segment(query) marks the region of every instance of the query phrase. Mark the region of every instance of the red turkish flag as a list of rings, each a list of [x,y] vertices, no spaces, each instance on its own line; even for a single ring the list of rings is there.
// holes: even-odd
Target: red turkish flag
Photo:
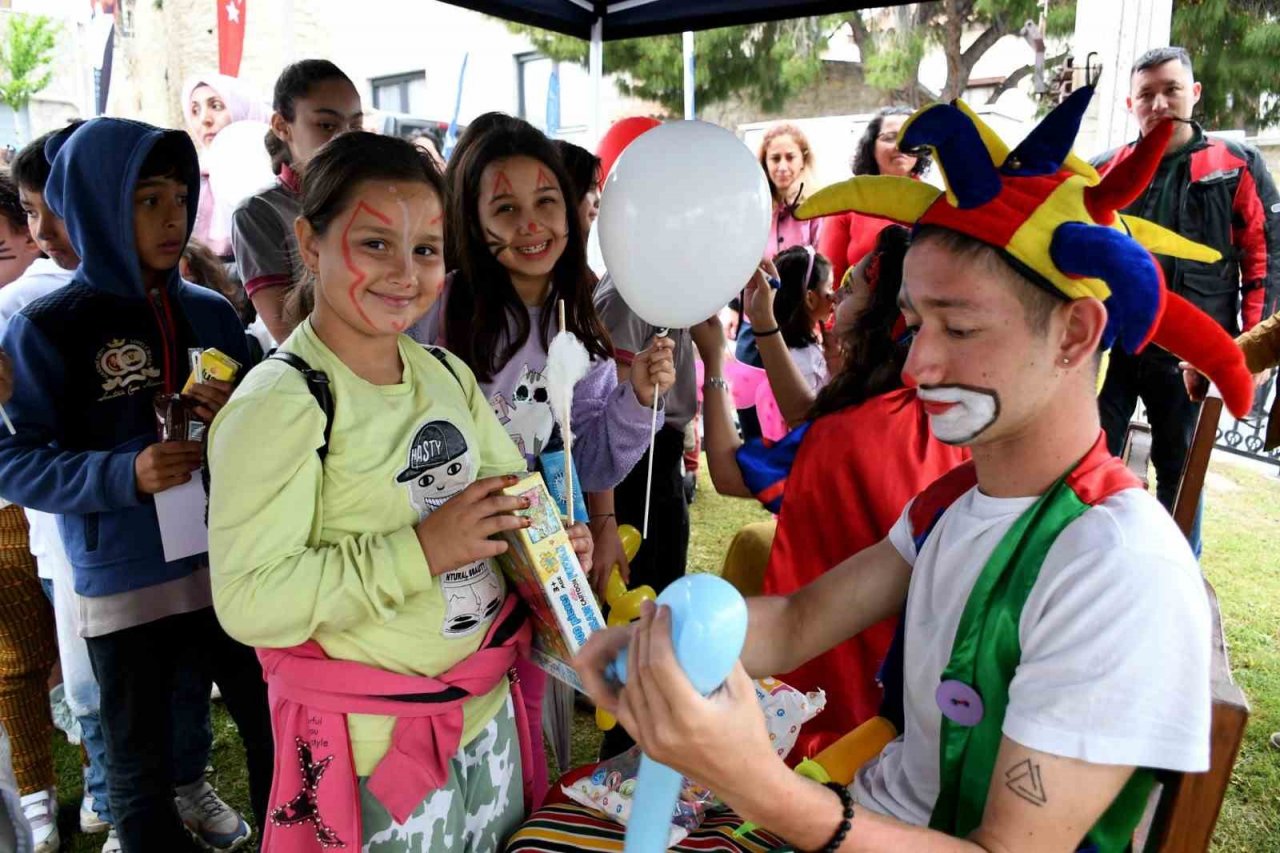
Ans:
[[[240,68],[245,28],[246,0],[214,0],[217,7],[219,62],[219,72],[225,76],[237,77]]]

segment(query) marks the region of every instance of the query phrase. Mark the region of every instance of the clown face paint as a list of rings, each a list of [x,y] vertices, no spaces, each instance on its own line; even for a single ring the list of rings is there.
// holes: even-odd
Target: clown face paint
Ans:
[[[482,172],[478,200],[479,220],[490,249],[516,282],[520,280],[546,282],[564,250],[568,229],[566,203],[561,189],[552,172],[538,160],[525,156],[516,156],[492,162]]]
[[[327,324],[337,318],[364,335],[399,334],[421,316],[436,299],[444,276],[442,253],[443,231],[440,199],[427,185],[409,182],[367,181],[358,186],[347,209],[337,216],[327,232],[317,241],[320,271],[317,305],[317,321]]]
[[[993,390],[955,385],[945,386],[922,386],[918,388],[917,394],[929,419],[931,429],[936,438],[943,443],[954,445],[964,445],[974,440],[996,421],[1000,412],[999,396]]]

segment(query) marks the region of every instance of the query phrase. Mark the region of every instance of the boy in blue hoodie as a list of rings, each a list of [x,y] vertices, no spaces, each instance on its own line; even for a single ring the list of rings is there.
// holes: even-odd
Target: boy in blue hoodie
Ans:
[[[200,468],[200,445],[185,441],[157,442],[155,398],[180,391],[188,373],[188,347],[214,347],[247,364],[245,338],[233,308],[221,296],[183,281],[176,270],[198,209],[199,173],[196,153],[186,134],[119,119],[95,119],[49,140],[45,151],[52,168],[43,194],[50,209],[62,219],[81,264],[70,284],[29,305],[12,319],[1,343],[15,364],[15,392],[8,409],[18,433],[0,436],[0,495],[24,506],[57,514],[80,600],[80,625],[101,690],[101,720],[107,746],[111,808],[125,852],[193,850],[184,822],[207,845],[227,851],[248,841],[248,828],[203,779],[173,778],[175,723],[191,717],[175,711],[175,686],[195,673],[218,682],[245,744],[255,816],[262,825],[273,758],[265,689],[253,651],[227,638],[213,614],[206,555],[166,563],[153,495],[188,481]],[[207,423],[226,401],[231,387],[211,382],[191,389],[195,413]]]

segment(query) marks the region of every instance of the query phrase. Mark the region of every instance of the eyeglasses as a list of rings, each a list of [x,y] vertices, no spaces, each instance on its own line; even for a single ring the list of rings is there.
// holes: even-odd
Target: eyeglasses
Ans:
[[[899,136],[897,132],[885,132],[877,135],[877,141],[883,143],[896,145],[899,140]]]

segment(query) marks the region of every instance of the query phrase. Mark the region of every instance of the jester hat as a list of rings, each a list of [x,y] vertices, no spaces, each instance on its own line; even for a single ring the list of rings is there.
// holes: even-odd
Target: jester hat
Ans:
[[[1108,347],[1117,342],[1134,354],[1153,342],[1194,365],[1216,383],[1230,412],[1241,418],[1252,405],[1253,385],[1239,348],[1219,325],[1182,297],[1168,291],[1161,267],[1152,252],[1212,264],[1221,254],[1151,222],[1117,212],[1132,203],[1150,183],[1172,135],[1174,124],[1168,120],[1140,140],[1130,155],[1103,176],[1070,150],[1094,88],[1087,86],[1078,89],[1048,116],[1012,151],[964,102],[929,105],[916,113],[901,128],[898,145],[905,151],[930,149],[942,173],[945,191],[907,177],[860,176],[817,192],[796,209],[800,220],[853,210],[910,225],[944,227],[993,246],[1024,275],[1069,300],[1090,297],[1103,301],[1109,314],[1102,345]]]

